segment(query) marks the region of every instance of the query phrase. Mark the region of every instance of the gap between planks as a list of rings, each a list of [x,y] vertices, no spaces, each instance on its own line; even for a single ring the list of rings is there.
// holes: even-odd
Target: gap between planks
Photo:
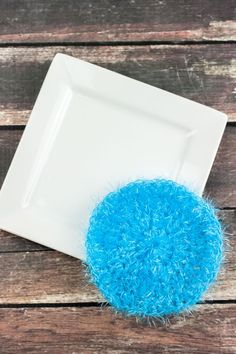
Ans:
[[[236,39],[230,40],[206,40],[202,39],[194,41],[193,40],[173,41],[160,41],[156,40],[152,41],[121,41],[107,41],[101,42],[97,41],[91,42],[62,42],[64,41],[47,42],[0,42],[0,48],[29,47],[55,47],[59,46],[68,47],[74,46],[81,47],[99,47],[108,46],[112,47],[125,46],[147,46],[154,45],[159,46],[163,45],[178,46],[183,46],[192,45],[190,46],[199,45],[211,45],[232,44],[236,44]]]
[[[105,302],[99,302],[93,301],[95,302],[81,302],[75,303],[77,302],[67,303],[34,303],[0,303],[0,309],[3,308],[15,309],[20,308],[74,308],[99,308],[103,309],[104,308],[111,308],[110,304],[104,301]],[[204,307],[205,306],[209,307],[210,306],[219,305],[236,304],[236,299],[234,300],[219,300],[215,299],[217,300],[205,300],[199,302],[195,305],[196,307],[200,305]]]

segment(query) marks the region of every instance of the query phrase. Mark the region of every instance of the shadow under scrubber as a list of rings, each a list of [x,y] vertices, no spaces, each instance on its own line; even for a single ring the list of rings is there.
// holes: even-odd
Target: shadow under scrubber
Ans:
[[[88,231],[86,244],[87,254],[87,262],[92,281],[100,290],[107,301],[116,309],[130,315],[143,316],[161,316],[180,313],[198,302],[211,283],[215,280],[222,260],[223,246],[223,234],[221,226],[215,215],[214,208],[203,199],[192,192],[185,187],[170,180],[157,179],[155,180],[139,180],[131,183],[109,194],[97,205],[92,214]]]

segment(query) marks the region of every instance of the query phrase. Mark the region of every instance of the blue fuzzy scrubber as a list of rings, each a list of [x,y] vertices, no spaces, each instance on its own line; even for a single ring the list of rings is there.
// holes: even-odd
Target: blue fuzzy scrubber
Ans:
[[[169,180],[145,180],[133,182],[107,195],[95,209],[92,214],[86,242],[87,252],[87,261],[92,280],[100,290],[107,301],[117,309],[131,315],[144,316],[160,316],[179,313],[195,304],[215,279],[218,272],[222,258],[223,243],[221,226],[214,213],[213,207],[201,198],[181,185]]]

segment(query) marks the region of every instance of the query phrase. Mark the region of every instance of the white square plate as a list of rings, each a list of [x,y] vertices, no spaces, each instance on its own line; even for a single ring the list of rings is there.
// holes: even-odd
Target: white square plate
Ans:
[[[166,177],[187,185],[198,193],[202,193],[223,133],[227,119],[226,115],[207,107],[86,62],[61,54],[57,54],[51,65],[1,190],[0,197],[0,228],[84,260],[85,256],[84,242],[90,214],[97,201],[117,186],[139,178]]]

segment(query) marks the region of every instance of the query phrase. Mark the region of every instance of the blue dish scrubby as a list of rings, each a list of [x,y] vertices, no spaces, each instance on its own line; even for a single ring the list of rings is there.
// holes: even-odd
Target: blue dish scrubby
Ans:
[[[178,313],[190,307],[200,300],[203,294],[216,278],[222,260],[223,244],[223,234],[221,226],[215,215],[214,208],[203,199],[192,192],[185,187],[170,180],[157,179],[155,180],[139,180],[128,184],[107,195],[94,210],[91,216],[86,243],[88,268],[92,279],[107,301],[118,310],[131,315],[142,316],[161,316]]]

